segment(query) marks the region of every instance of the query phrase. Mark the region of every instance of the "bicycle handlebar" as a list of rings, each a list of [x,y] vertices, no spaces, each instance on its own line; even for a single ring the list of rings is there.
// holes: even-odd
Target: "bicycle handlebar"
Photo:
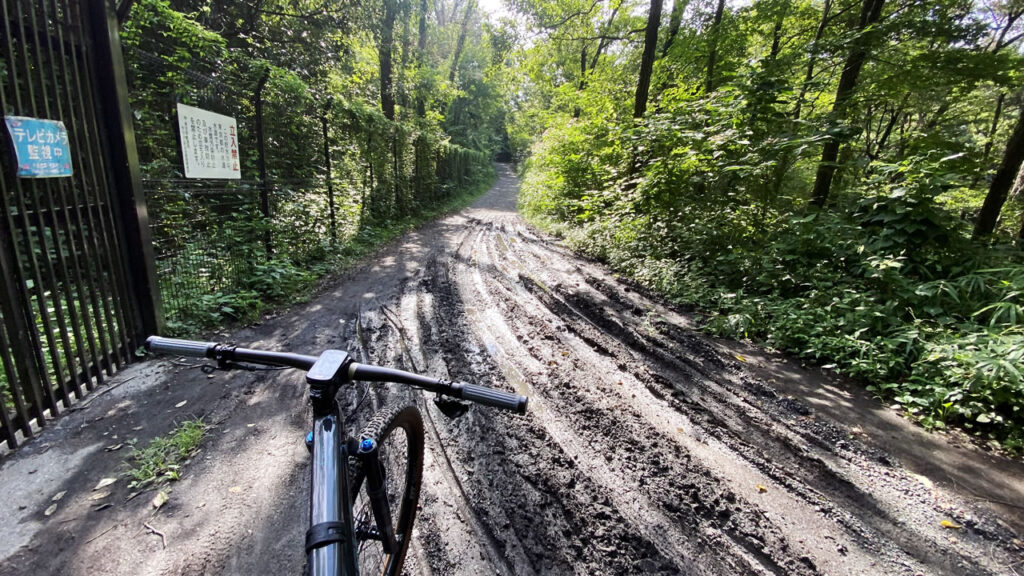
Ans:
[[[474,402],[525,414],[528,402],[527,397],[478,385],[451,382],[391,368],[351,362],[347,368],[346,381],[356,380],[400,383]],[[198,357],[229,362],[245,362],[310,370],[319,358],[312,356],[247,349],[211,342],[202,342],[152,336],[145,341],[146,348],[153,352],[175,354],[183,356]]]

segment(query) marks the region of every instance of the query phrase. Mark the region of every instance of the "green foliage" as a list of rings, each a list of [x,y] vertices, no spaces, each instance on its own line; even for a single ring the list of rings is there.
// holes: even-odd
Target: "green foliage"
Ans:
[[[131,480],[129,488],[147,488],[167,482],[179,480],[182,468],[197,451],[209,426],[199,418],[183,421],[165,436],[154,438],[144,447],[139,447],[136,441],[130,442],[131,450],[127,462],[129,469],[127,474]]]
[[[519,81],[507,119],[511,146],[524,159],[521,209],[532,222],[565,238],[568,244],[677,302],[700,309],[706,330],[722,335],[756,339],[865,382],[873,391],[930,427],[955,425],[1016,450],[1024,446],[1024,386],[1020,374],[1024,255],[1010,243],[1020,224],[1019,204],[1008,203],[993,243],[971,241],[971,222],[988,190],[988,178],[1017,118],[1004,106],[1020,85],[1022,20],[1012,17],[1010,3],[974,3],[963,0],[886,5],[878,24],[862,31],[856,25],[862,1],[835,0],[828,15],[821,1],[759,0],[726,10],[720,26],[710,26],[716,2],[692,2],[662,23],[647,113],[639,120],[630,114],[642,41],[635,33],[647,7],[641,2],[556,5],[542,0],[515,3],[533,26],[530,45],[515,56]],[[821,210],[808,205],[824,143],[841,143],[828,206]],[[833,106],[841,74],[857,49],[870,55],[842,106]],[[716,51],[712,91],[707,90],[711,47]]]
[[[492,157],[504,149],[504,58],[511,48],[508,32],[483,23],[475,12],[452,76],[447,73],[461,22],[433,19],[455,8],[443,0],[431,5],[423,53],[418,52],[418,3],[398,1],[391,60],[397,113],[389,120],[381,110],[382,5],[355,3],[326,9],[317,3],[270,0],[256,12],[237,2],[196,6],[174,0],[141,0],[133,5],[122,35],[129,70],[134,119],[169,333],[187,334],[228,322],[253,322],[268,307],[309,295],[318,279],[382,239],[459,198],[493,176]],[[180,157],[174,105],[180,102],[231,116],[238,122],[241,180],[221,182],[184,180]],[[257,135],[262,132],[266,151],[265,181],[259,166]],[[270,208],[265,216],[259,197],[266,189]],[[263,124],[257,123],[257,107],[263,109]]]
[[[521,202],[525,213],[536,223],[564,236],[570,245],[682,304],[698,306],[706,315],[705,329],[718,335],[757,339],[863,381],[881,397],[896,403],[929,427],[956,425],[1015,449],[1024,439],[1024,384],[1019,371],[1023,331],[1024,258],[1019,252],[976,245],[967,240],[967,224],[950,214],[939,199],[945,190],[963,183],[946,158],[911,158],[897,165],[877,165],[859,186],[846,192],[848,210],[808,212],[783,197],[767,204],[756,187],[742,188],[739,167],[770,179],[770,170],[759,171],[733,130],[716,124],[713,114],[702,130],[686,125],[689,120],[657,116],[643,126],[641,138],[628,131],[602,140],[599,129],[587,122],[548,129],[527,160]],[[615,172],[618,138],[642,142],[653,155],[638,178],[624,178]],[[730,136],[716,139],[715,130]]]

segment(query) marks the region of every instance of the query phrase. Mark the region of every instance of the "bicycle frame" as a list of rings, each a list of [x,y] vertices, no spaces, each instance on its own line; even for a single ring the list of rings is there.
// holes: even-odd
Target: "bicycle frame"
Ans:
[[[391,553],[396,545],[385,479],[380,466],[378,447],[371,441],[358,442],[354,439],[346,436],[343,419],[335,402],[336,386],[328,391],[329,399],[311,393],[311,401],[314,407],[314,421],[311,446],[312,456],[310,499],[310,526],[306,538],[307,557],[311,576],[359,576],[357,537],[353,507],[352,480],[349,476],[348,460],[350,455],[359,458],[366,473],[364,481],[377,529],[377,535],[365,534],[365,538],[380,538],[385,553]]]
[[[335,408],[333,413],[315,419],[313,429],[312,454],[312,473],[310,495],[310,528],[307,534],[307,553],[311,576],[358,576],[356,539],[348,471],[348,448],[343,431],[343,422]],[[339,539],[309,550],[310,537],[315,535],[318,526],[323,526],[321,530],[328,533],[334,532]]]

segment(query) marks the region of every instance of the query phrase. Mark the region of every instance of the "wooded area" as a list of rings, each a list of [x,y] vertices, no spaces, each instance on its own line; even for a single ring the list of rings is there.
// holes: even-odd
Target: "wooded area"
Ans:
[[[865,382],[876,394],[932,428],[955,425],[1014,450],[1024,448],[1024,257],[1024,203],[1021,172],[1024,132],[1021,37],[1024,33],[1024,2],[1017,0],[755,0],[676,0],[669,8],[659,0],[515,0],[515,7],[529,22],[519,30],[525,42],[515,61],[519,84],[507,127],[514,152],[524,161],[523,209],[533,222],[564,237],[575,247],[678,303],[698,308],[712,333],[752,338]]]
[[[503,108],[498,98],[504,52],[510,48],[485,24],[474,2],[390,0],[383,3],[257,2],[142,0],[119,5],[137,140],[154,239],[158,271],[170,332],[184,334],[228,320],[255,320],[268,303],[286,301],[308,291],[318,277],[468,192],[486,185],[494,175],[490,160],[503,149]],[[184,180],[175,113],[177,102],[234,117],[238,121],[242,179],[235,181]]]

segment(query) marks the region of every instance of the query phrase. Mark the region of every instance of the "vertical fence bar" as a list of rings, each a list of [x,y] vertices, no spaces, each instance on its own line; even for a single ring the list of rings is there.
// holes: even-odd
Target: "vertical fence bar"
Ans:
[[[106,149],[96,117],[98,106],[94,101],[92,78],[94,69],[86,52],[89,42],[79,0],[62,0],[67,18],[69,36],[73,35],[75,46],[79,47],[71,61],[74,86],[78,95],[78,112],[81,118],[81,130],[85,135],[86,158],[90,177],[85,196],[87,203],[92,202],[86,211],[94,242],[102,255],[97,272],[101,275],[106,272],[108,280],[104,285],[108,292],[101,297],[109,340],[107,372],[112,375],[113,369],[130,360],[128,350],[131,344],[129,335],[133,330],[135,314],[122,263],[124,257],[109,194],[107,163],[102,151]],[[95,197],[90,199],[89,190]]]
[[[271,233],[271,215],[269,199],[270,186],[267,175],[264,128],[264,106],[263,92],[271,73],[269,66],[256,84],[255,113],[256,135],[258,150],[258,168],[261,185],[260,202],[260,208],[265,220],[264,245],[268,259],[273,253],[273,241]]]
[[[9,393],[14,404],[19,427],[26,437],[31,437],[30,415],[24,406],[23,397],[38,407],[42,401],[41,384],[31,362],[34,355],[29,342],[18,336],[28,332],[24,314],[28,306],[21,288],[25,285],[20,280],[21,274],[12,258],[17,256],[10,244],[14,242],[7,215],[0,219],[0,277],[2,293],[0,297],[0,314],[3,318],[4,326],[0,326],[0,354],[8,381]],[[13,449],[17,446],[13,427],[5,421],[8,446]],[[8,193],[4,177],[0,174],[0,194],[4,196],[3,208],[9,215],[9,208],[6,200]],[[0,410],[6,414],[6,409],[0,403]],[[25,394],[23,388],[28,387],[29,393]],[[9,357],[13,349],[14,358]],[[0,93],[4,89],[0,83]],[[12,335],[9,342],[6,337]]]
[[[81,288],[81,281],[77,259],[77,245],[71,232],[71,220],[67,211],[67,203],[70,199],[69,178],[46,179],[44,187],[46,207],[50,217],[50,233],[53,239],[58,275],[66,308],[66,316],[58,311],[58,323],[61,327],[68,374],[68,380],[59,382],[66,407],[70,406],[70,392],[80,399],[83,393],[82,388],[90,389],[93,385],[89,373],[89,361],[85,354],[87,343],[83,337],[82,326],[79,316],[79,308],[84,300],[78,292]],[[37,10],[32,11],[32,23],[35,33],[36,52],[43,102],[43,112],[47,118],[65,120],[60,99],[60,84],[57,77],[58,68],[54,57],[52,37],[49,33],[50,16],[45,2],[33,3],[40,13],[42,26],[36,18]],[[45,68],[49,70],[52,92],[46,86]],[[80,363],[80,371],[75,365],[76,355]],[[63,210],[63,219],[58,210],[58,203]],[[56,102],[56,116],[51,104]],[[55,201],[55,188],[58,195],[59,202]],[[45,224],[41,218],[40,225]],[[66,389],[70,383],[71,390]]]
[[[8,189],[7,174],[0,174],[0,206],[4,212],[0,220],[0,271],[4,298],[0,302],[4,324],[0,329],[13,336],[9,345],[1,350],[11,398],[15,405],[17,425],[27,437],[32,437],[31,420],[34,415],[40,418],[43,424],[43,384],[40,374],[45,378],[45,370],[41,354],[41,345],[38,333],[33,324],[30,328],[28,322],[32,320],[30,297],[23,290],[26,286],[21,266],[22,259],[14,232],[14,220],[10,190],[17,190],[16,180]],[[5,59],[9,71],[15,60],[10,16],[6,2],[0,1],[0,14],[3,18]],[[4,78],[0,75],[0,107],[4,112],[9,109]],[[17,447],[13,427],[7,431],[7,442],[10,447]],[[0,153],[5,152],[6,138],[0,144]],[[16,358],[8,357],[12,348]],[[18,96],[16,84],[13,92]],[[27,341],[21,335],[29,336]]]
[[[111,179],[117,199],[117,207],[126,248],[134,299],[137,304],[141,325],[136,327],[132,340],[138,345],[148,334],[160,333],[163,321],[162,306],[156,272],[151,234],[145,196],[143,190],[123,57],[119,40],[116,16],[106,1],[97,0],[88,2],[87,18],[93,35],[98,87],[106,96],[101,103],[103,121],[108,137]]]
[[[57,228],[57,217],[52,194],[52,181],[48,179],[40,182],[33,179],[28,184],[31,191],[37,233],[43,250],[42,259],[50,288],[50,299],[54,308],[53,317],[56,321],[61,347],[50,349],[50,362],[54,369],[57,395],[67,408],[71,403],[66,385],[75,378],[74,354],[62,298],[69,285],[66,275],[66,268],[63,264],[63,248]],[[42,60],[43,42],[39,35],[39,27],[33,2],[29,2],[29,18],[34,39],[33,52],[35,64],[33,68],[26,60],[26,70],[34,68],[37,85],[30,78],[28,83],[30,94],[34,91],[34,84],[38,86],[39,103],[32,97],[31,115],[35,117],[53,118],[49,111],[49,96],[43,71],[46,67]],[[26,47],[31,44],[23,26],[22,41]],[[46,325],[47,332],[53,332],[52,324]],[[58,259],[58,265],[54,267],[53,258]],[[47,215],[52,223],[47,226]],[[67,376],[62,373],[66,368]]]
[[[14,196],[26,249],[27,261],[30,266],[32,284],[35,290],[36,306],[43,325],[42,332],[51,355],[51,365],[55,368],[57,382],[64,380],[52,331],[53,322],[47,304],[46,292],[57,293],[51,283],[54,274],[42,275],[37,250],[44,261],[48,262],[49,251],[41,226],[36,227],[37,234],[34,240],[31,232],[33,228],[28,215],[29,211],[25,199],[25,187],[16,181]],[[8,28],[9,58],[9,68],[12,78],[28,78],[31,68],[29,63],[25,22],[20,2],[14,1],[15,17],[18,23],[18,29]],[[45,425],[44,409],[49,408],[55,417],[59,412],[41,342],[35,348],[42,389],[40,398],[33,398],[34,415],[40,426]],[[35,112],[35,93],[32,84],[29,80],[26,84],[29,104],[26,105],[15,83],[13,92],[15,108],[23,114]],[[12,39],[18,33],[22,64],[20,75]],[[12,19],[6,2],[0,2],[4,7],[4,19],[9,23]],[[29,333],[38,333],[39,329],[33,322]],[[33,319],[34,315],[29,314],[29,319]]]
[[[8,383],[14,382],[5,389],[0,386],[0,441],[5,441],[10,449],[14,449],[18,446],[15,423],[8,414],[6,397],[10,395],[15,406],[15,417],[24,422],[28,421],[24,411],[24,407],[21,403],[16,392],[16,372],[9,352],[10,348],[5,325],[0,321],[0,364]]]
[[[322,123],[322,131],[324,147],[323,149],[326,175],[326,182],[328,197],[330,232],[332,244],[336,243],[337,239],[336,224],[336,213],[332,174],[329,133],[328,128],[328,115],[332,109],[334,99],[328,98],[327,103],[321,117]]]
[[[98,384],[102,384],[104,360],[109,370],[110,362],[107,356],[108,345],[104,333],[99,324],[103,322],[95,278],[84,277],[82,271],[87,269],[76,251],[71,252],[82,307],[89,359],[82,358],[86,366],[84,376],[87,388],[92,389],[94,375]],[[81,120],[68,123],[77,144],[72,152],[73,164],[78,166],[71,187],[71,196],[65,199],[65,210],[69,231],[74,231],[75,242],[81,247],[83,260],[99,265],[101,261],[95,249],[95,238],[87,233],[83,211],[89,211],[86,174],[91,157],[82,153],[86,148],[87,139],[80,128]],[[68,22],[68,10],[63,11],[63,19],[57,17],[61,12],[56,0],[50,0],[59,48],[59,73],[65,84],[64,94],[67,102],[66,111],[70,116],[75,113],[74,100],[75,87],[71,84],[72,78],[68,64],[69,56],[66,46],[68,40],[65,36],[64,29]],[[64,104],[58,99],[62,118],[65,112]],[[94,229],[89,225],[89,233]]]
[[[51,182],[31,180],[26,184],[32,193],[31,199],[36,232],[42,252],[40,260],[44,263],[44,272],[54,310],[51,321],[55,319],[61,347],[53,346],[50,350],[50,362],[55,374],[55,380],[46,392],[52,404],[51,409],[55,415],[59,412],[56,403],[58,397],[68,408],[70,401],[66,385],[74,376],[73,352],[61,297],[67,286],[66,275],[61,266],[54,267],[51,255],[51,249],[55,258],[63,258],[62,247],[56,229],[56,216],[52,201]],[[21,31],[26,74],[34,68],[36,84],[30,77],[27,83],[30,96],[28,113],[35,117],[51,117],[47,110],[48,98],[45,78],[43,74],[42,49],[34,7],[29,1],[29,17],[35,41],[32,51],[35,63],[34,67],[29,62],[28,56],[29,36],[25,28],[26,19],[19,1],[17,8],[22,25]],[[53,323],[46,322],[44,328],[49,335],[53,333]],[[41,309],[48,305],[41,299],[39,305]],[[54,225],[47,226],[47,214]],[[41,99],[37,101],[36,92]],[[56,396],[52,393],[56,387]]]

